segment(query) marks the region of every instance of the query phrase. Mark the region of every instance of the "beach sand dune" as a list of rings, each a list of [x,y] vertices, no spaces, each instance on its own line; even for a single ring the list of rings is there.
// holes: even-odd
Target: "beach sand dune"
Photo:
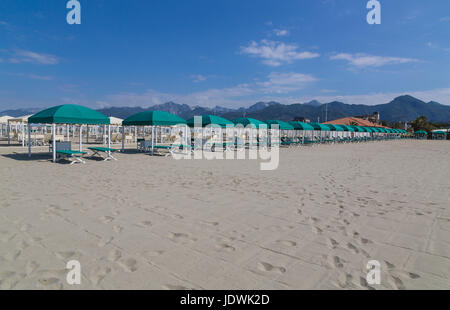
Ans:
[[[118,154],[116,163],[87,160],[86,165],[52,164],[44,155],[35,155],[28,161],[23,148],[0,147],[0,289],[442,289],[450,289],[450,143],[443,141],[391,141],[384,142],[281,149],[279,169],[272,171],[259,171],[259,161],[193,160],[176,160],[139,154]],[[81,263],[82,283],[77,287],[66,284],[66,262],[76,259]],[[368,260],[378,260],[381,264],[381,285],[369,285],[366,280]]]

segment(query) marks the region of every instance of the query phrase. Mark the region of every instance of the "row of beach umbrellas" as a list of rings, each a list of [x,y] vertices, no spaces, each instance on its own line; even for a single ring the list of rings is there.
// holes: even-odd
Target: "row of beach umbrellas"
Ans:
[[[407,134],[405,130],[380,127],[373,127],[325,124],[317,123],[307,123],[296,121],[286,122],[279,120],[272,120],[262,121],[247,117],[230,120],[214,115],[205,115],[185,120],[178,116],[168,112],[162,111],[147,111],[135,114],[129,117],[122,122],[122,126],[166,126],[187,125],[191,127],[199,126],[204,127],[208,126],[229,127],[240,125],[244,127],[261,128],[270,128],[275,125],[281,130],[323,131],[336,131],[380,133]],[[110,125],[110,118],[99,112],[83,106],[67,104],[50,108],[42,111],[32,116],[28,120],[28,124],[65,124]]]

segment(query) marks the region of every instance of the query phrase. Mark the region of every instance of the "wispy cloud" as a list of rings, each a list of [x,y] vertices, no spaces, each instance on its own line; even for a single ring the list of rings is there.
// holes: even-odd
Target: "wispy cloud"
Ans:
[[[346,60],[351,66],[359,68],[372,67],[379,67],[387,65],[402,64],[414,62],[419,61],[416,59],[409,58],[391,57],[370,55],[361,53],[353,54],[341,53],[330,57],[331,60]]]
[[[9,62],[14,63],[28,63],[48,65],[55,65],[59,63],[59,58],[53,55],[49,54],[39,53],[31,51],[25,50],[14,50],[11,57],[9,58]]]
[[[195,82],[195,83],[202,82],[207,80],[207,77],[203,75],[199,74],[194,74],[190,76],[191,80]]]
[[[268,95],[276,94],[281,96],[287,94],[303,89],[318,79],[310,75],[299,73],[281,73],[273,72],[268,75],[264,81],[256,81],[246,84],[242,84],[227,88],[220,88],[208,89],[203,91],[185,94],[176,94],[164,93],[151,89],[141,94],[135,93],[126,93],[112,94],[97,102],[97,106],[141,106],[146,107],[161,104],[170,101],[187,104],[193,106],[198,105],[208,107],[213,107],[218,105],[229,107],[238,107],[248,105],[254,103],[256,99]]]
[[[289,31],[285,29],[274,29],[273,31],[275,35],[280,37],[287,36],[289,35]]]
[[[291,63],[296,60],[306,59],[310,59],[315,58],[321,56],[317,53],[314,53],[306,51],[299,51],[299,46],[292,44],[286,44],[282,42],[273,41],[267,40],[261,40],[259,43],[255,41],[250,42],[248,46],[241,47],[241,52],[250,56],[255,57],[261,58],[263,63],[267,65],[276,67],[286,63]]]
[[[268,80],[264,82],[257,83],[257,85],[261,87],[263,92],[268,93],[276,93],[281,94],[293,92],[302,89],[307,85],[314,82],[318,81],[318,79],[310,75],[299,73],[293,73],[295,72],[287,73],[280,73],[274,72],[268,75]]]
[[[38,74],[28,73],[7,73],[8,75],[13,76],[19,77],[23,77],[36,80],[48,81],[53,80],[53,77],[49,76],[37,75]]]

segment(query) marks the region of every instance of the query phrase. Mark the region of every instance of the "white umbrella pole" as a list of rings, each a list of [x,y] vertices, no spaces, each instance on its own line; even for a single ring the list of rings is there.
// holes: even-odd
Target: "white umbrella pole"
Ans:
[[[66,128],[67,133],[66,131],[67,138],[67,141],[70,141],[70,135],[69,126],[67,123]]]
[[[81,128],[83,128],[81,124],[79,130],[79,151],[82,152],[82,133],[83,129]]]
[[[111,127],[112,126],[108,125],[108,149],[112,148],[111,147]],[[109,157],[111,153],[109,149],[108,152]]]
[[[152,157],[154,154],[154,141],[155,133],[154,135],[155,126],[152,126],[152,137],[151,135],[152,143]]]
[[[56,124],[52,124],[52,142],[53,148],[52,146],[53,163],[57,162],[56,161]]]
[[[24,133],[25,129],[24,122],[22,121],[21,125],[21,129],[22,143],[22,147],[26,146],[25,145],[25,131]]]
[[[126,127],[122,126],[122,153],[124,152],[125,138],[125,128]]]
[[[28,126],[28,157],[31,158],[31,128],[29,124],[28,124],[27,128]]]
[[[10,123],[8,119],[7,126],[7,131],[8,141],[8,145],[10,145]]]
[[[103,139],[103,144],[106,144],[106,136],[105,138],[106,134],[105,136],[106,130],[106,125],[104,125],[103,128],[103,137],[102,141]],[[108,140],[109,138],[109,127],[108,129]]]

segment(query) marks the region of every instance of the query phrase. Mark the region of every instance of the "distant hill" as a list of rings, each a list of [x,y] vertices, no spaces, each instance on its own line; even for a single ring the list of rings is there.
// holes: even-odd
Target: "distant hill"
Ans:
[[[178,115],[184,119],[188,119],[196,115],[214,114],[230,119],[242,117],[249,117],[261,120],[277,119],[286,121],[290,121],[295,117],[304,117],[314,121],[320,120],[321,122],[325,121],[326,114],[328,120],[332,120],[350,116],[357,116],[371,114],[375,112],[380,112],[381,119],[389,122],[410,121],[414,120],[420,116],[425,116],[432,122],[450,122],[450,106],[445,105],[435,102],[425,102],[411,96],[405,95],[396,98],[388,103],[371,106],[363,105],[351,105],[336,101],[323,104],[317,101],[313,101],[301,104],[301,103],[286,105],[276,102],[259,102],[247,108],[232,109],[223,107],[207,108],[198,106],[192,107],[185,104],[181,104],[169,102],[147,108],[137,107],[111,107],[98,110],[108,116],[113,116],[121,118],[125,118],[139,112],[155,110],[160,110],[169,112]],[[0,112],[0,116],[9,115],[15,117],[35,113],[37,109],[29,110],[21,109],[19,110],[9,110]]]

